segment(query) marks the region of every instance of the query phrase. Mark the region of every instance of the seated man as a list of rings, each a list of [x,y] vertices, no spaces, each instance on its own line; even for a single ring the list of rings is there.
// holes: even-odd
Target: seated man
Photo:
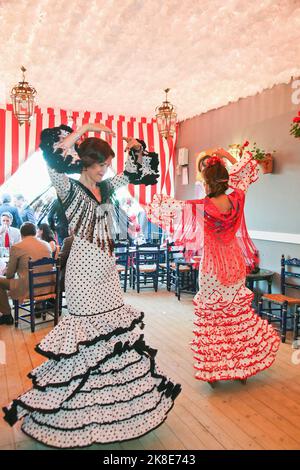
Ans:
[[[13,217],[13,215],[9,212],[3,212],[1,216],[0,235],[0,246],[8,249],[13,245],[21,240],[20,230],[16,228],[12,227]]]
[[[0,275],[0,312],[3,316],[0,316],[0,324],[13,324],[13,318],[11,314],[11,309],[9,304],[7,291],[9,290],[12,298],[22,300],[29,296],[28,267],[28,262],[30,257],[33,261],[46,257],[47,258],[51,258],[51,250],[49,245],[47,242],[36,239],[36,226],[29,222],[25,222],[20,229],[22,240],[11,247],[9,260],[6,273],[6,277]],[[18,274],[18,278],[15,278],[15,274]]]

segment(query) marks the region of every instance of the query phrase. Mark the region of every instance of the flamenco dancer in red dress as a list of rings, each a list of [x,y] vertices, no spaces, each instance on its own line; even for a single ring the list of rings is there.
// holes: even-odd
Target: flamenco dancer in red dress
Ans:
[[[214,155],[200,162],[206,195],[204,199],[193,201],[177,201],[165,196],[157,196],[147,210],[149,218],[154,222],[163,224],[166,230],[166,218],[172,219],[173,239],[188,244],[193,240],[201,250],[201,259],[199,269],[199,291],[194,298],[196,320],[193,339],[191,344],[195,362],[195,378],[210,383],[213,387],[217,381],[238,379],[245,383],[247,378],[271,366],[274,361],[280,342],[279,337],[270,324],[258,316],[252,307],[253,293],[245,287],[246,268],[251,269],[257,264],[257,252],[248,235],[244,218],[245,193],[249,185],[258,178],[257,163],[249,152],[245,152],[240,161],[232,166],[229,174],[225,166],[223,158],[234,159],[223,149],[219,149]],[[191,209],[192,219],[185,216],[185,225],[181,224],[181,234],[176,231],[176,217],[188,205]],[[234,189],[229,195],[225,193],[228,188]]]

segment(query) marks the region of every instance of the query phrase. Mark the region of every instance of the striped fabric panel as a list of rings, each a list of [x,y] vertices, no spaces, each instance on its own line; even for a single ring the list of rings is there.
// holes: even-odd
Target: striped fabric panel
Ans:
[[[121,115],[116,116],[100,112],[81,112],[51,108],[41,108],[36,106],[31,125],[25,124],[20,126],[13,114],[12,105],[8,104],[5,108],[0,108],[0,186],[13,175],[24,162],[39,146],[40,134],[42,129],[70,123],[70,117],[72,118],[71,127],[75,129],[85,123],[90,122],[101,122],[113,129],[116,135],[116,139],[101,133],[89,132],[86,136],[95,136],[105,139],[111,144],[116,156],[113,160],[113,170],[118,173],[123,171],[126,158],[124,151],[126,144],[122,137],[131,136],[144,140],[149,151],[157,151],[160,156],[160,165],[159,169],[160,175],[157,185],[153,186],[142,186],[129,185],[129,193],[142,204],[151,202],[154,194],[161,193],[174,196],[175,151],[178,128],[175,136],[167,141],[161,138],[154,119],[129,117]]]

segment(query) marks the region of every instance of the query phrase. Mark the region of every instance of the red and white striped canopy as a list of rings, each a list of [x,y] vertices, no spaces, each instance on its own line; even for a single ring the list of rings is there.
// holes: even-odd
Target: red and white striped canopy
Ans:
[[[160,163],[159,167],[160,175],[157,185],[153,186],[139,186],[129,185],[129,192],[142,204],[152,201],[153,194],[162,193],[174,196],[174,179],[176,135],[167,141],[159,136],[155,120],[147,118],[140,118],[110,115],[106,113],[96,112],[79,112],[50,108],[44,108],[36,107],[30,127],[26,124],[20,127],[12,111],[12,105],[8,105],[4,108],[0,108],[0,182],[1,186],[11,175],[13,175],[27,158],[38,149],[41,129],[67,124],[72,115],[74,129],[86,122],[101,122],[112,128],[116,134],[116,138],[107,137],[117,157],[113,159],[113,169],[118,173],[123,171],[125,160],[123,136],[133,136],[144,140],[149,151],[156,151],[159,155]],[[100,137],[105,138],[104,132]]]

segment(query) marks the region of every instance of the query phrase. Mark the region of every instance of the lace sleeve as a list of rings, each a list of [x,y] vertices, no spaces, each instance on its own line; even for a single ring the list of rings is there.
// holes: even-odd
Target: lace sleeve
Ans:
[[[58,147],[62,140],[73,131],[70,127],[63,125],[57,127],[44,129],[41,134],[41,138],[40,147],[43,153],[43,156],[48,166],[49,175],[52,183],[56,190],[59,197],[63,200],[67,197],[71,187],[71,184],[69,179],[65,173],[80,173],[82,166],[77,151],[77,145],[68,149],[67,153],[63,156],[63,149]]]
[[[175,244],[184,245],[188,255],[190,254],[191,250],[199,253],[203,245],[204,223],[204,199],[180,201],[164,195],[154,196],[153,202],[145,206],[147,218],[153,223],[161,227],[168,235]]]
[[[229,171],[230,178],[229,181],[229,186],[234,189],[239,189],[243,191],[247,191],[249,185],[256,181],[258,178],[258,162],[252,158],[252,154],[249,152],[245,152],[239,161],[233,165]]]
[[[144,142],[137,139],[141,144],[143,148],[141,164],[138,160],[140,156],[139,152],[133,149],[129,153],[125,166],[124,172],[120,173],[109,179],[105,180],[110,187],[112,192],[114,192],[121,187],[130,183],[137,185],[143,184],[148,185],[156,184],[159,176],[158,169],[159,160],[158,159],[158,154],[146,151],[146,146]]]
[[[159,226],[165,231],[169,233],[173,232],[174,223],[175,219],[180,215],[185,205],[185,201],[176,200],[171,197],[163,195],[155,195],[151,204],[144,205],[144,207],[148,220],[154,224]]]
[[[143,148],[142,153],[142,157],[141,162],[139,159],[140,155],[139,151],[132,149],[129,153],[125,166],[124,174],[129,178],[129,182],[136,185],[143,184],[148,185],[152,185],[156,184],[159,176],[158,167],[159,163],[158,154],[154,152],[148,152],[144,141],[137,139],[141,144]]]

